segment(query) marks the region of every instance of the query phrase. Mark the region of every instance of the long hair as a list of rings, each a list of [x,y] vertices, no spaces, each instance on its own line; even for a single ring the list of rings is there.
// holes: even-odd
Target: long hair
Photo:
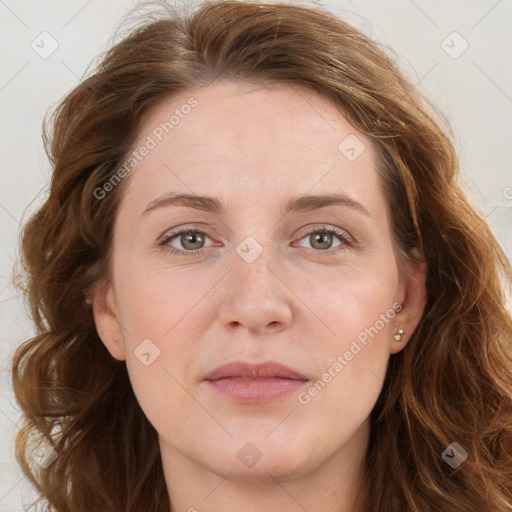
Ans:
[[[26,223],[21,239],[20,287],[24,288],[37,333],[18,348],[13,359],[13,387],[24,414],[24,424],[16,439],[16,458],[49,510],[60,512],[168,512],[170,508],[156,432],[142,411],[132,391],[125,364],[112,358],[98,337],[86,291],[98,280],[109,277],[113,221],[129,175],[102,198],[97,193],[124,165],[146,114],[171,96],[222,79],[306,87],[330,101],[355,128],[371,138],[377,150],[379,180],[387,198],[398,261],[404,262],[412,248],[419,247],[427,266],[427,302],[422,320],[404,349],[391,357],[382,391],[371,415],[371,434],[366,456],[368,510],[388,512],[397,507],[405,512],[512,512],[512,320],[506,305],[505,280],[511,282],[511,266],[480,212],[472,206],[460,181],[459,163],[449,122],[428,99],[419,93],[388,52],[354,27],[323,8],[279,3],[227,0],[206,2],[183,14],[161,0],[162,10],[143,20],[105,53],[93,71],[58,104],[44,128],[46,150],[53,169],[48,198]],[[467,459],[454,470],[441,455],[455,441],[468,453]]]

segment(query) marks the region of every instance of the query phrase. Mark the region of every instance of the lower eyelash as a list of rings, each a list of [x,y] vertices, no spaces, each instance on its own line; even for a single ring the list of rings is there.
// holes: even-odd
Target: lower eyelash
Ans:
[[[324,252],[329,254],[333,254],[339,250],[343,250],[342,245],[345,245],[350,247],[353,245],[353,241],[349,235],[342,231],[332,227],[327,227],[321,228],[314,229],[302,236],[300,240],[314,233],[329,233],[337,236],[342,244],[333,249],[328,249],[324,251],[312,249],[309,250],[320,253]],[[163,246],[163,250],[171,254],[181,256],[193,256],[201,253],[201,251],[205,248],[187,251],[181,250],[168,245],[171,240],[185,233],[200,233],[207,236],[205,232],[191,229],[185,229],[171,234],[163,239],[158,245]],[[300,247],[304,249],[308,249],[301,246]]]

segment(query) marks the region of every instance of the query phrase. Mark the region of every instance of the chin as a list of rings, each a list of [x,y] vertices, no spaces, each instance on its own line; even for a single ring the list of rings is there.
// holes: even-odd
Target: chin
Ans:
[[[223,447],[218,445],[214,453],[208,452],[208,461],[205,461],[205,465],[211,464],[215,466],[214,472],[224,476],[230,473],[230,479],[241,481],[254,481],[254,479],[265,481],[282,480],[291,480],[307,473],[307,467],[313,465],[314,454],[307,454],[307,447],[302,447],[291,435],[284,439],[282,435],[277,439],[270,439],[268,428],[263,435],[261,432],[250,432],[246,431],[244,436],[236,436]]]

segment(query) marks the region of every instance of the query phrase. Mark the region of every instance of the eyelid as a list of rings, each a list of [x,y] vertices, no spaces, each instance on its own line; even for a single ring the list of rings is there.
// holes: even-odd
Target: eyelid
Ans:
[[[356,243],[355,238],[346,230],[327,223],[317,223],[313,224],[309,224],[303,228],[305,230],[303,234],[299,235],[301,239],[310,234],[316,232],[320,232],[325,231],[333,233],[342,238],[347,242]]]

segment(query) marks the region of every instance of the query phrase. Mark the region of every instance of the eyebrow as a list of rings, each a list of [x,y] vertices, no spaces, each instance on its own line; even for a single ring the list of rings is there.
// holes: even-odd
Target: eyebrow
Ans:
[[[333,194],[311,195],[303,196],[296,198],[290,200],[281,207],[281,214],[284,216],[292,212],[309,211],[335,205],[349,207],[371,218],[371,215],[367,208],[362,204],[343,193],[331,193]],[[162,208],[175,207],[184,207],[221,215],[226,211],[219,199],[209,196],[200,196],[192,194],[183,194],[169,193],[163,195],[149,203],[142,214],[143,217],[152,211]]]

